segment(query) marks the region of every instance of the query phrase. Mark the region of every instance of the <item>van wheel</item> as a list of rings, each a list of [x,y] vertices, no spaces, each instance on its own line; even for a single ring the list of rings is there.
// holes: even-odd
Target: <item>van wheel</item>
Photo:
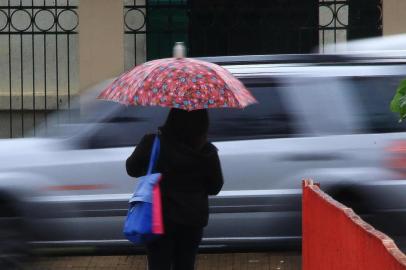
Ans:
[[[25,260],[28,256],[26,241],[24,241],[22,226],[22,220],[21,218],[8,215],[4,216],[5,212],[10,212],[3,208],[1,208],[0,212],[2,216],[0,218],[0,269],[5,270],[17,270],[24,269]]]

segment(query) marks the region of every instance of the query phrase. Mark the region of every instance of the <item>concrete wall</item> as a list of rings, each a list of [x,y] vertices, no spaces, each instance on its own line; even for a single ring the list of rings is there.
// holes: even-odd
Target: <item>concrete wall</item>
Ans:
[[[395,34],[406,33],[406,0],[383,0],[383,35],[391,35]]]

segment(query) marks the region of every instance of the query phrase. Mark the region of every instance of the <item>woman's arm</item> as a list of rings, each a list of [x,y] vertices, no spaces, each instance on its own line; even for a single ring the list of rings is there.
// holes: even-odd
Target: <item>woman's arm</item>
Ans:
[[[129,176],[135,177],[139,177],[144,175],[147,173],[149,162],[151,151],[154,139],[154,135],[145,135],[142,139],[128,159],[126,161],[126,169]]]
[[[209,171],[208,188],[208,194],[211,195],[217,195],[220,191],[222,187],[224,182],[222,173],[221,166],[218,154],[216,153],[210,161]]]

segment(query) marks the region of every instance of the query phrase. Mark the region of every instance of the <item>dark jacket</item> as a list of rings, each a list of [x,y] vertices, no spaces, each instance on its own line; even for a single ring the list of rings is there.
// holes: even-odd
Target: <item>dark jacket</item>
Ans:
[[[204,147],[199,151],[177,142],[170,138],[164,135],[160,135],[161,144],[159,157],[155,171],[162,173],[163,177],[160,183],[161,188],[164,223],[172,223],[200,227],[206,226],[208,221],[208,195],[215,195],[219,193],[223,185],[223,180],[220,163],[216,147],[210,143],[206,143]],[[152,147],[155,135],[145,135],[126,162],[127,173],[133,177],[139,177],[146,174]]]

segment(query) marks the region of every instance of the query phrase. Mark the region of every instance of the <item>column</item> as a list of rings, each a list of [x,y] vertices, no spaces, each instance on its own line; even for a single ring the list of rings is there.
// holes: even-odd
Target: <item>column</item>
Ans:
[[[79,27],[79,84],[80,92],[104,80],[115,77],[124,71],[124,47],[123,4],[123,0],[79,0],[79,16],[80,20]]]
[[[406,33],[406,15],[405,17],[406,9],[406,0],[383,0],[383,35],[390,35],[397,34]]]

